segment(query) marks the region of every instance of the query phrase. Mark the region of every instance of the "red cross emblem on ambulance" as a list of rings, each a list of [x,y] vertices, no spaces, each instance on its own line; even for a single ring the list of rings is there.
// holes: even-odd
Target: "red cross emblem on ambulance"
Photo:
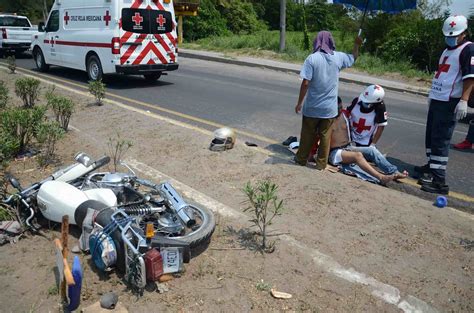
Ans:
[[[136,26],[140,26],[144,19],[143,18],[140,14],[140,13],[136,12],[132,18],[133,23],[134,22]]]
[[[157,17],[156,22],[160,25],[158,26],[162,27],[164,26],[166,22],[166,18],[163,18],[165,17],[161,14],[159,14],[158,19]]]

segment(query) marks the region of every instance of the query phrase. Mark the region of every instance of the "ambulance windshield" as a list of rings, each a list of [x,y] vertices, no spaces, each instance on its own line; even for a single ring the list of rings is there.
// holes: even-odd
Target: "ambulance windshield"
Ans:
[[[130,8],[128,9],[122,9],[122,27],[124,31],[136,33],[147,34],[159,34],[168,33],[173,30],[173,22],[171,13],[167,11],[154,10],[138,9],[134,9]]]

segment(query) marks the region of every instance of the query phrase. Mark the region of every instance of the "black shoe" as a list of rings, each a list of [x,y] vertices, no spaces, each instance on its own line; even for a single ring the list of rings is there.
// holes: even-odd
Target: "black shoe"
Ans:
[[[433,175],[430,173],[424,173],[418,180],[417,182],[419,185],[428,184],[432,183],[433,179]]]
[[[421,190],[432,193],[447,195],[449,192],[449,186],[444,183],[441,183],[432,181],[431,183],[422,185]]]
[[[283,143],[282,141],[282,145],[287,146],[289,146],[291,143],[296,142],[297,142],[297,137],[292,136],[288,137]]]
[[[430,167],[428,163],[422,166],[416,166],[414,167],[414,171],[419,174],[429,173],[430,171]]]

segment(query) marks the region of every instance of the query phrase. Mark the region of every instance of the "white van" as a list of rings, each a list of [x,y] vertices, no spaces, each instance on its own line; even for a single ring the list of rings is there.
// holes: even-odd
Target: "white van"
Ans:
[[[136,75],[142,75],[148,80],[158,80],[164,71],[172,71],[178,69],[178,60],[177,35],[174,9],[172,0],[55,0],[46,24],[40,23],[37,34],[33,35],[32,52],[37,68],[42,71],[47,71],[50,65],[54,65],[77,69],[86,71],[90,80],[99,80],[106,74],[118,73]]]

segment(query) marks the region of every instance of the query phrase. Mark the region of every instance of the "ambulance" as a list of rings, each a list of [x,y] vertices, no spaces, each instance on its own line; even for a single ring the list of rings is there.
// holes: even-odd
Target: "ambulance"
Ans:
[[[86,71],[90,80],[102,80],[103,75],[115,73],[133,75],[143,75],[146,80],[153,81],[159,79],[164,72],[178,70],[178,53],[175,14],[172,0],[56,0],[51,9],[47,22],[39,24],[38,31],[33,37],[31,48],[33,57],[37,67],[41,71],[47,71],[50,65],[54,65]]]

